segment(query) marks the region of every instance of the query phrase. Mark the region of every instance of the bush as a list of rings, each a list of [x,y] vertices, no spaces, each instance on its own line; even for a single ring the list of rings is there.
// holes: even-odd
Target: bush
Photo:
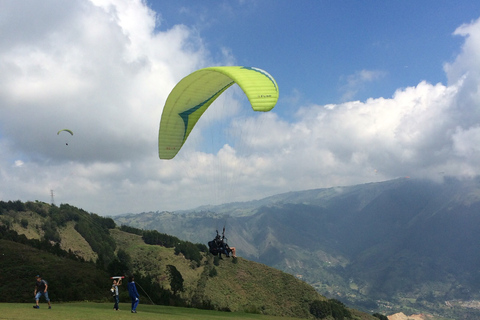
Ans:
[[[21,221],[21,225],[23,228],[27,228],[28,226],[28,220],[24,218],[22,218]]]
[[[331,299],[327,301],[314,300],[310,305],[310,312],[314,317],[318,319],[322,319],[326,318],[330,316],[337,320],[342,320],[347,319],[352,317],[351,313],[346,307],[343,303],[335,299]]]
[[[217,274],[217,271],[215,267],[212,267],[209,272],[209,277],[213,277],[212,278],[216,276],[217,276],[218,272]]]

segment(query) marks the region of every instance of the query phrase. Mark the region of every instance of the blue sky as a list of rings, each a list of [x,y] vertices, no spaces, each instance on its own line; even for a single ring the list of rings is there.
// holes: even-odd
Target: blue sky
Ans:
[[[236,64],[260,66],[268,70],[276,77],[284,95],[291,96],[296,89],[306,103],[328,104],[342,102],[349,80],[363,70],[372,70],[380,73],[375,80],[361,85],[353,98],[363,100],[373,97],[391,97],[398,88],[410,86],[424,80],[434,83],[447,81],[442,64],[452,61],[460,49],[463,38],[451,35],[459,25],[477,19],[480,11],[480,3],[473,1],[319,1],[273,1],[218,1],[207,5],[200,1],[150,1],[151,7],[160,13],[160,30],[165,30],[176,24],[183,24],[194,27],[204,39],[206,45],[214,57],[221,57],[221,50],[227,48],[235,58]]]
[[[56,204],[67,203],[101,215],[186,209],[208,204],[251,200],[289,191],[342,186],[380,181],[407,176],[441,182],[446,175],[468,180],[480,174],[480,58],[480,1],[201,1],[77,0],[21,1],[0,1],[0,182],[0,200],[50,201],[50,191],[54,191]],[[280,99],[272,112],[257,114],[250,111],[248,101],[237,87],[227,90],[201,119],[177,157],[166,162],[158,158],[158,128],[163,106],[169,93],[178,81],[195,70],[214,65],[244,65],[262,68],[275,77],[280,89]],[[57,135],[57,130],[69,128],[75,133],[70,138]]]

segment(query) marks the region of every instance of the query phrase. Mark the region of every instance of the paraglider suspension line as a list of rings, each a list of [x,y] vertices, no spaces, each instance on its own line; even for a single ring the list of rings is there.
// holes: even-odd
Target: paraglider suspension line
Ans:
[[[135,282],[136,286],[137,284],[149,299],[151,301],[152,305],[156,305],[155,304],[147,293],[141,286],[138,282]]]

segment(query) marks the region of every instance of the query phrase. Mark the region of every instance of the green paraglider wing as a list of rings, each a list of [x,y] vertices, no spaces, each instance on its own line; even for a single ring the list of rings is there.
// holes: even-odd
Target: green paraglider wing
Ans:
[[[223,66],[219,67],[211,67],[198,70],[185,77],[173,88],[166,101],[160,121],[159,136],[159,159],[172,159],[179,151],[185,142],[193,128],[201,116],[217,97],[235,83],[241,88],[248,98],[254,111],[270,111],[277,102],[279,93],[277,84],[273,77],[263,70],[251,67],[231,66]]]
[[[73,134],[73,132],[71,130],[67,129],[61,129],[63,130],[59,130],[57,133],[58,136],[60,133],[60,132],[65,131],[71,134],[72,136]]]

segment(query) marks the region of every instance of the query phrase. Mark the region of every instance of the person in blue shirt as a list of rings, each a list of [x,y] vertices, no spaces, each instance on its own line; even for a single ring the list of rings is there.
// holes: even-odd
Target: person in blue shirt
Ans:
[[[136,309],[138,305],[139,301],[139,295],[134,281],[134,277],[132,275],[129,279],[128,285],[128,289],[129,295],[131,299],[132,303],[131,311],[132,313],[136,313]]]

